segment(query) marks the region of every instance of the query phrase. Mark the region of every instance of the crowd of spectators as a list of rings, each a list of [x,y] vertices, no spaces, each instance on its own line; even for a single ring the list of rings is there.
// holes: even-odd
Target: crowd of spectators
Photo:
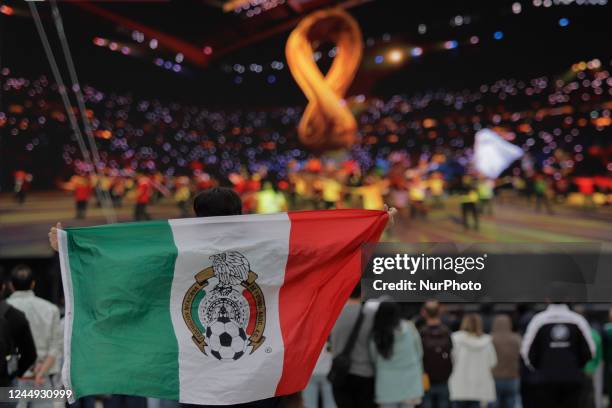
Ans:
[[[343,159],[355,160],[363,174],[376,170],[384,175],[398,161],[415,166],[440,154],[446,156],[445,179],[451,179],[463,173],[469,164],[475,131],[490,127],[527,152],[521,163],[509,171],[527,173],[541,169],[558,181],[568,175],[604,176],[612,170],[606,133],[612,123],[612,79],[607,67],[597,60],[575,65],[560,77],[544,76],[527,80],[504,79],[472,89],[454,91],[442,89],[425,91],[415,95],[396,95],[383,100],[359,95],[348,100],[359,122],[360,142],[347,151]],[[166,176],[193,175],[203,170],[216,178],[226,178],[232,173],[265,171],[276,181],[287,178],[291,162],[305,163],[312,155],[300,146],[295,129],[302,113],[303,107],[284,107],[264,110],[253,106],[236,109],[214,110],[205,107],[101,91],[89,86],[83,86],[83,93],[102,162],[98,166],[125,172],[161,173]],[[8,157],[19,157],[20,170],[15,160],[8,171],[27,170],[34,176],[34,186],[48,178],[36,176],[55,174],[67,179],[73,174],[83,174],[92,170],[83,159],[72,131],[56,85],[45,76],[31,79],[20,78],[5,67],[1,72],[3,104],[0,114],[0,127],[5,135],[4,149]],[[45,160],[45,169],[30,159],[37,152],[58,152],[57,161]]]

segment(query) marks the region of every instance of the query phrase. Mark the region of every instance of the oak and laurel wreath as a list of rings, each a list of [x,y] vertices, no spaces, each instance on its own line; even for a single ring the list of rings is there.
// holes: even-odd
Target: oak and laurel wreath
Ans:
[[[206,348],[207,345],[205,335],[198,327],[195,322],[192,310],[193,303],[198,293],[209,285],[208,280],[216,276],[212,267],[208,267],[195,274],[195,281],[185,294],[182,305],[182,314],[185,322],[192,335],[192,339],[197,347],[203,354],[207,355]],[[254,272],[249,270],[247,279],[241,282],[240,285],[250,292],[256,304],[256,310],[254,330],[248,339],[248,346],[252,347],[250,354],[253,354],[264,342],[266,338],[264,335],[266,319],[266,310],[265,299],[260,287],[256,282],[258,275]]]

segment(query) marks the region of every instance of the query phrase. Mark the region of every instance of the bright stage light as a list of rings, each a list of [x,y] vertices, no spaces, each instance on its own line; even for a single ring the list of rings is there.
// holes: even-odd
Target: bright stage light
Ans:
[[[496,31],[493,36],[495,40],[499,40],[503,39],[504,35],[505,34],[501,31]]]
[[[398,63],[402,61],[404,56],[402,51],[400,50],[394,49],[396,50],[391,50],[388,55],[388,58],[390,62],[394,63]]]
[[[213,51],[212,47],[210,46],[205,46],[203,49],[203,53],[206,55],[211,55]]]
[[[272,69],[278,70],[282,70],[284,68],[284,64],[282,62],[278,61],[273,61],[271,64]]]
[[[118,48],[118,44],[116,42],[112,42],[109,44],[109,48],[113,51],[116,51]]]
[[[457,48],[458,44],[457,41],[453,40],[449,40],[451,41],[446,41],[444,44],[444,48],[447,49],[453,49]]]
[[[427,26],[424,24],[419,24],[418,26],[418,30],[419,34],[425,34],[427,31]]]
[[[384,57],[381,55],[377,55],[374,60],[376,64],[380,64],[384,61]]]
[[[175,57],[175,61],[178,63],[182,63],[184,59],[184,55],[182,53],[178,53]]]
[[[569,25],[569,19],[565,18],[561,18],[558,23],[560,27],[565,27]]]
[[[7,5],[4,5],[0,6],[0,13],[10,16],[14,14],[14,9],[11,7]]]
[[[139,42],[137,43],[141,43],[143,42],[145,37],[143,32],[138,31],[136,30],[132,32],[132,38],[133,40]]]
[[[597,59],[595,59],[590,61],[586,64],[588,69],[596,69],[600,68],[601,64],[599,60]]]
[[[108,44],[108,40],[105,39],[100,37],[94,37],[93,42],[96,46],[105,46]]]
[[[512,4],[512,12],[515,14],[520,14],[522,10],[522,7],[521,3],[517,2],[516,2]]]
[[[420,47],[416,47],[411,50],[411,54],[413,57],[417,57],[422,55],[423,51],[424,50]]]
[[[470,38],[470,43],[474,45],[479,43],[479,37],[477,36],[473,36],[471,37]]]

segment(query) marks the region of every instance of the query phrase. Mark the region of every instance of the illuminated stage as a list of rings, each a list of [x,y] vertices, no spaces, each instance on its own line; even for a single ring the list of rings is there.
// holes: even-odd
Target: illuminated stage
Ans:
[[[585,241],[612,242],[612,208],[600,208],[596,210],[584,210],[560,206],[555,206],[555,214],[536,213],[533,204],[513,200],[505,204],[496,203],[494,216],[481,216],[480,231],[464,230],[460,222],[459,205],[455,198],[450,198],[444,209],[430,211],[426,220],[402,220],[394,227],[392,235],[384,239],[408,242],[455,242],[459,243],[482,242],[580,242]],[[47,243],[47,234],[49,227],[60,221],[66,226],[79,226],[103,224],[105,220],[101,209],[97,208],[94,201],[90,202],[87,220],[74,220],[74,204],[70,194],[58,192],[31,193],[23,207],[14,202],[12,195],[4,194],[0,195],[0,233],[2,237],[0,248],[0,258],[50,256],[52,253]],[[179,210],[171,199],[162,199],[159,203],[150,206],[148,210],[154,219],[179,218]],[[128,201],[117,213],[120,222],[132,221],[133,211],[133,204]]]

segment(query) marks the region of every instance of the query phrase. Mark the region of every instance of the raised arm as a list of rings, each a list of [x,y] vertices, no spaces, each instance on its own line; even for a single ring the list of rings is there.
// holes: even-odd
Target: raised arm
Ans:
[[[55,227],[51,227],[49,233],[48,232],[49,243],[53,250],[57,252],[58,250],[58,237],[57,239],[58,234],[57,231],[62,228],[61,222],[57,222],[56,226]]]

